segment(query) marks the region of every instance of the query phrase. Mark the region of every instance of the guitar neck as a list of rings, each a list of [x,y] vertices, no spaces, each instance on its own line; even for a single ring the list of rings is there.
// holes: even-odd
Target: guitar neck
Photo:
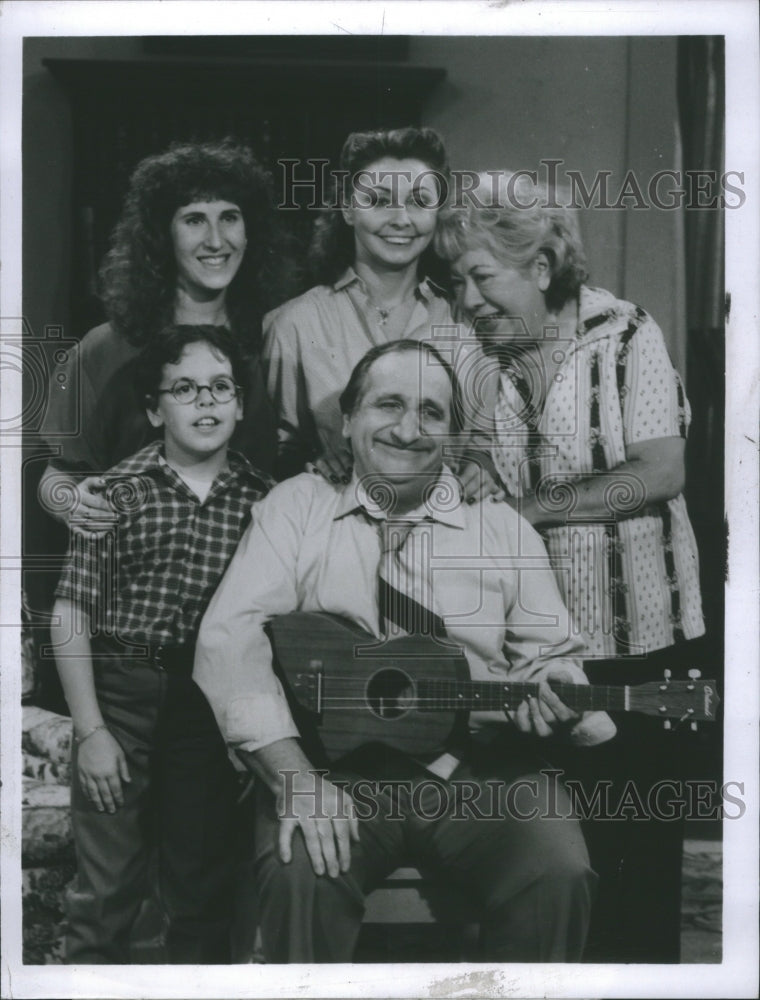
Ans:
[[[297,612],[273,619],[271,626],[273,647],[290,695],[300,709],[317,718],[327,746],[331,732],[335,737],[334,746],[345,749],[358,745],[355,739],[388,741],[392,730],[406,725],[411,734],[403,746],[418,751],[431,740],[442,738],[441,733],[429,733],[437,724],[446,729],[445,715],[482,711],[499,712],[516,710],[526,698],[540,694],[538,682],[513,682],[507,676],[499,680],[472,680],[465,656],[419,636],[396,637],[377,650],[377,639],[330,616],[312,612]],[[662,680],[630,685],[594,685],[552,681],[550,686],[564,705],[579,713],[587,711],[637,712],[678,724],[684,722],[715,721],[720,700],[714,680],[700,680],[696,670],[689,670],[690,680],[671,680],[667,673]],[[376,655],[357,655],[365,647]]]
[[[437,711],[454,709],[492,711],[515,708],[529,696],[538,696],[539,683],[524,682],[520,683],[485,681],[427,680],[418,680],[416,704],[420,710]],[[565,705],[578,712],[599,710],[612,711],[628,711],[628,686],[588,685],[552,682],[551,687]]]

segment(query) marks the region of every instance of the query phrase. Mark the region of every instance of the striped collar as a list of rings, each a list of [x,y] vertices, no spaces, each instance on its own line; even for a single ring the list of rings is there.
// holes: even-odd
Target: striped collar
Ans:
[[[622,302],[607,290],[584,285],[579,289],[578,310],[578,321],[576,331],[578,341],[586,343],[620,332],[626,328],[631,319],[625,308],[628,304]]]

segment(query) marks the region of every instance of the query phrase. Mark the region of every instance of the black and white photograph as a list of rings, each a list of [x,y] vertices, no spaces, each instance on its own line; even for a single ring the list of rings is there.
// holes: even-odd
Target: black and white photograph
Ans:
[[[2,150],[0,154],[0,683],[2,687],[2,997],[754,997],[758,979],[758,542],[760,79],[757,6],[745,0],[642,3],[420,0],[9,2],[0,11]]]

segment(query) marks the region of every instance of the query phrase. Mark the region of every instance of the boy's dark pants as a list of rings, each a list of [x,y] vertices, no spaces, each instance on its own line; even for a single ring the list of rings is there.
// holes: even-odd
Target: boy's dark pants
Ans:
[[[234,832],[235,776],[211,710],[198,686],[191,680],[192,648],[175,655],[170,672],[159,668],[153,660],[118,654],[124,648],[102,638],[93,640],[93,661],[98,699],[106,723],[125,753],[131,781],[122,783],[125,804],[112,814],[100,813],[83,795],[76,772],[76,746],[72,758],[72,820],[78,860],[78,878],[68,900],[67,962],[128,964],[130,935],[143,900],[152,892],[149,877],[154,844],[158,849],[160,896],[170,922],[166,942],[169,962],[191,964],[228,962]]]

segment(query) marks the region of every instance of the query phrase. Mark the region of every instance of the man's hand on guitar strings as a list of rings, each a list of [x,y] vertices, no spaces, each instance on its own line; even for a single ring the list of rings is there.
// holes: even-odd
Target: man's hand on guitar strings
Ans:
[[[351,842],[359,841],[359,828],[353,802],[350,795],[315,771],[309,770],[292,773],[278,797],[278,811],[280,818],[278,837],[279,854],[283,863],[289,863],[292,857],[292,840],[296,830],[300,828],[311,863],[317,875],[327,874],[334,878],[349,870],[351,861]]]
[[[559,682],[573,683],[572,675],[564,671],[549,673],[549,677],[538,682],[538,697],[530,697],[519,705],[513,716],[513,720],[517,728],[524,733],[532,733],[541,737],[551,736],[557,727],[563,724],[578,721],[579,715],[564,704],[551,688],[548,682],[552,680]]]

